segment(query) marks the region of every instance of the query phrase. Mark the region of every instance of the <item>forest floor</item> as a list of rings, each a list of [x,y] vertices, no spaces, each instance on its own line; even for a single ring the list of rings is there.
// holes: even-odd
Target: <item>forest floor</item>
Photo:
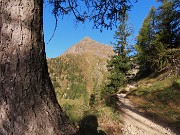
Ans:
[[[117,94],[117,95],[119,99],[119,103],[120,110],[122,113],[121,118],[122,116],[123,126],[124,126],[122,130],[123,135],[175,135],[169,128],[165,127],[154,122],[154,121],[147,118],[141,113],[137,111],[136,107],[133,104],[127,97],[126,99],[126,94]]]

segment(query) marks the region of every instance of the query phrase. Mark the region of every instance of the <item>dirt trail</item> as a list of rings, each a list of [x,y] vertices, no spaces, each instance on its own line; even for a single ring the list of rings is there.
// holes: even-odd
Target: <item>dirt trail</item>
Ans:
[[[118,103],[121,108],[122,112],[122,117],[124,124],[124,126],[122,130],[123,134],[124,135],[177,135],[174,133],[169,129],[162,127],[164,126],[159,125],[148,119],[143,116],[139,113],[137,111],[130,101],[125,96],[127,95],[123,94],[117,94],[117,95],[119,99],[119,103]]]

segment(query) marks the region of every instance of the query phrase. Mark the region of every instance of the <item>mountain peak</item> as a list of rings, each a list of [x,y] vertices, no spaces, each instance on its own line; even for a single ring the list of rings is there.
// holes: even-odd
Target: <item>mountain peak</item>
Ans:
[[[94,41],[89,37],[88,36],[83,39],[81,40],[86,41]]]
[[[95,44],[93,43],[97,41],[95,41],[89,37],[88,36],[84,38],[78,43],[80,44],[84,44],[86,45]]]
[[[65,55],[68,54],[75,54],[79,55],[86,54],[90,54],[95,55],[99,57],[107,57],[112,56],[113,53],[114,55],[113,48],[111,46],[105,45],[98,42],[97,42],[89,37],[85,37],[85,38],[81,40],[81,41],[74,45],[64,53]]]

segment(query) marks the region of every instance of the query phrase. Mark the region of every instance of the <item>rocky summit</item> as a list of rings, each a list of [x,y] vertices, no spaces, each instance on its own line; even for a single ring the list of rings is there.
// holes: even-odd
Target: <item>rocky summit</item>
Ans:
[[[65,55],[68,54],[79,54],[77,55],[86,54],[90,54],[95,55],[102,58],[109,58],[109,56],[113,56],[111,55],[115,52],[113,52],[113,48],[110,46],[103,44],[91,39],[90,37],[85,37],[85,38],[81,40],[81,41],[74,45],[64,53]]]

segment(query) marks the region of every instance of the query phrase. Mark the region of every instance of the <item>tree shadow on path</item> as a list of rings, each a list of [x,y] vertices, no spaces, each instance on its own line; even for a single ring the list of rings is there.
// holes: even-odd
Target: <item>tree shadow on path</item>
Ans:
[[[98,130],[98,120],[96,116],[94,115],[88,115],[86,116],[80,121],[79,126],[79,130],[77,134],[78,135],[107,135],[104,131],[100,130]]]

